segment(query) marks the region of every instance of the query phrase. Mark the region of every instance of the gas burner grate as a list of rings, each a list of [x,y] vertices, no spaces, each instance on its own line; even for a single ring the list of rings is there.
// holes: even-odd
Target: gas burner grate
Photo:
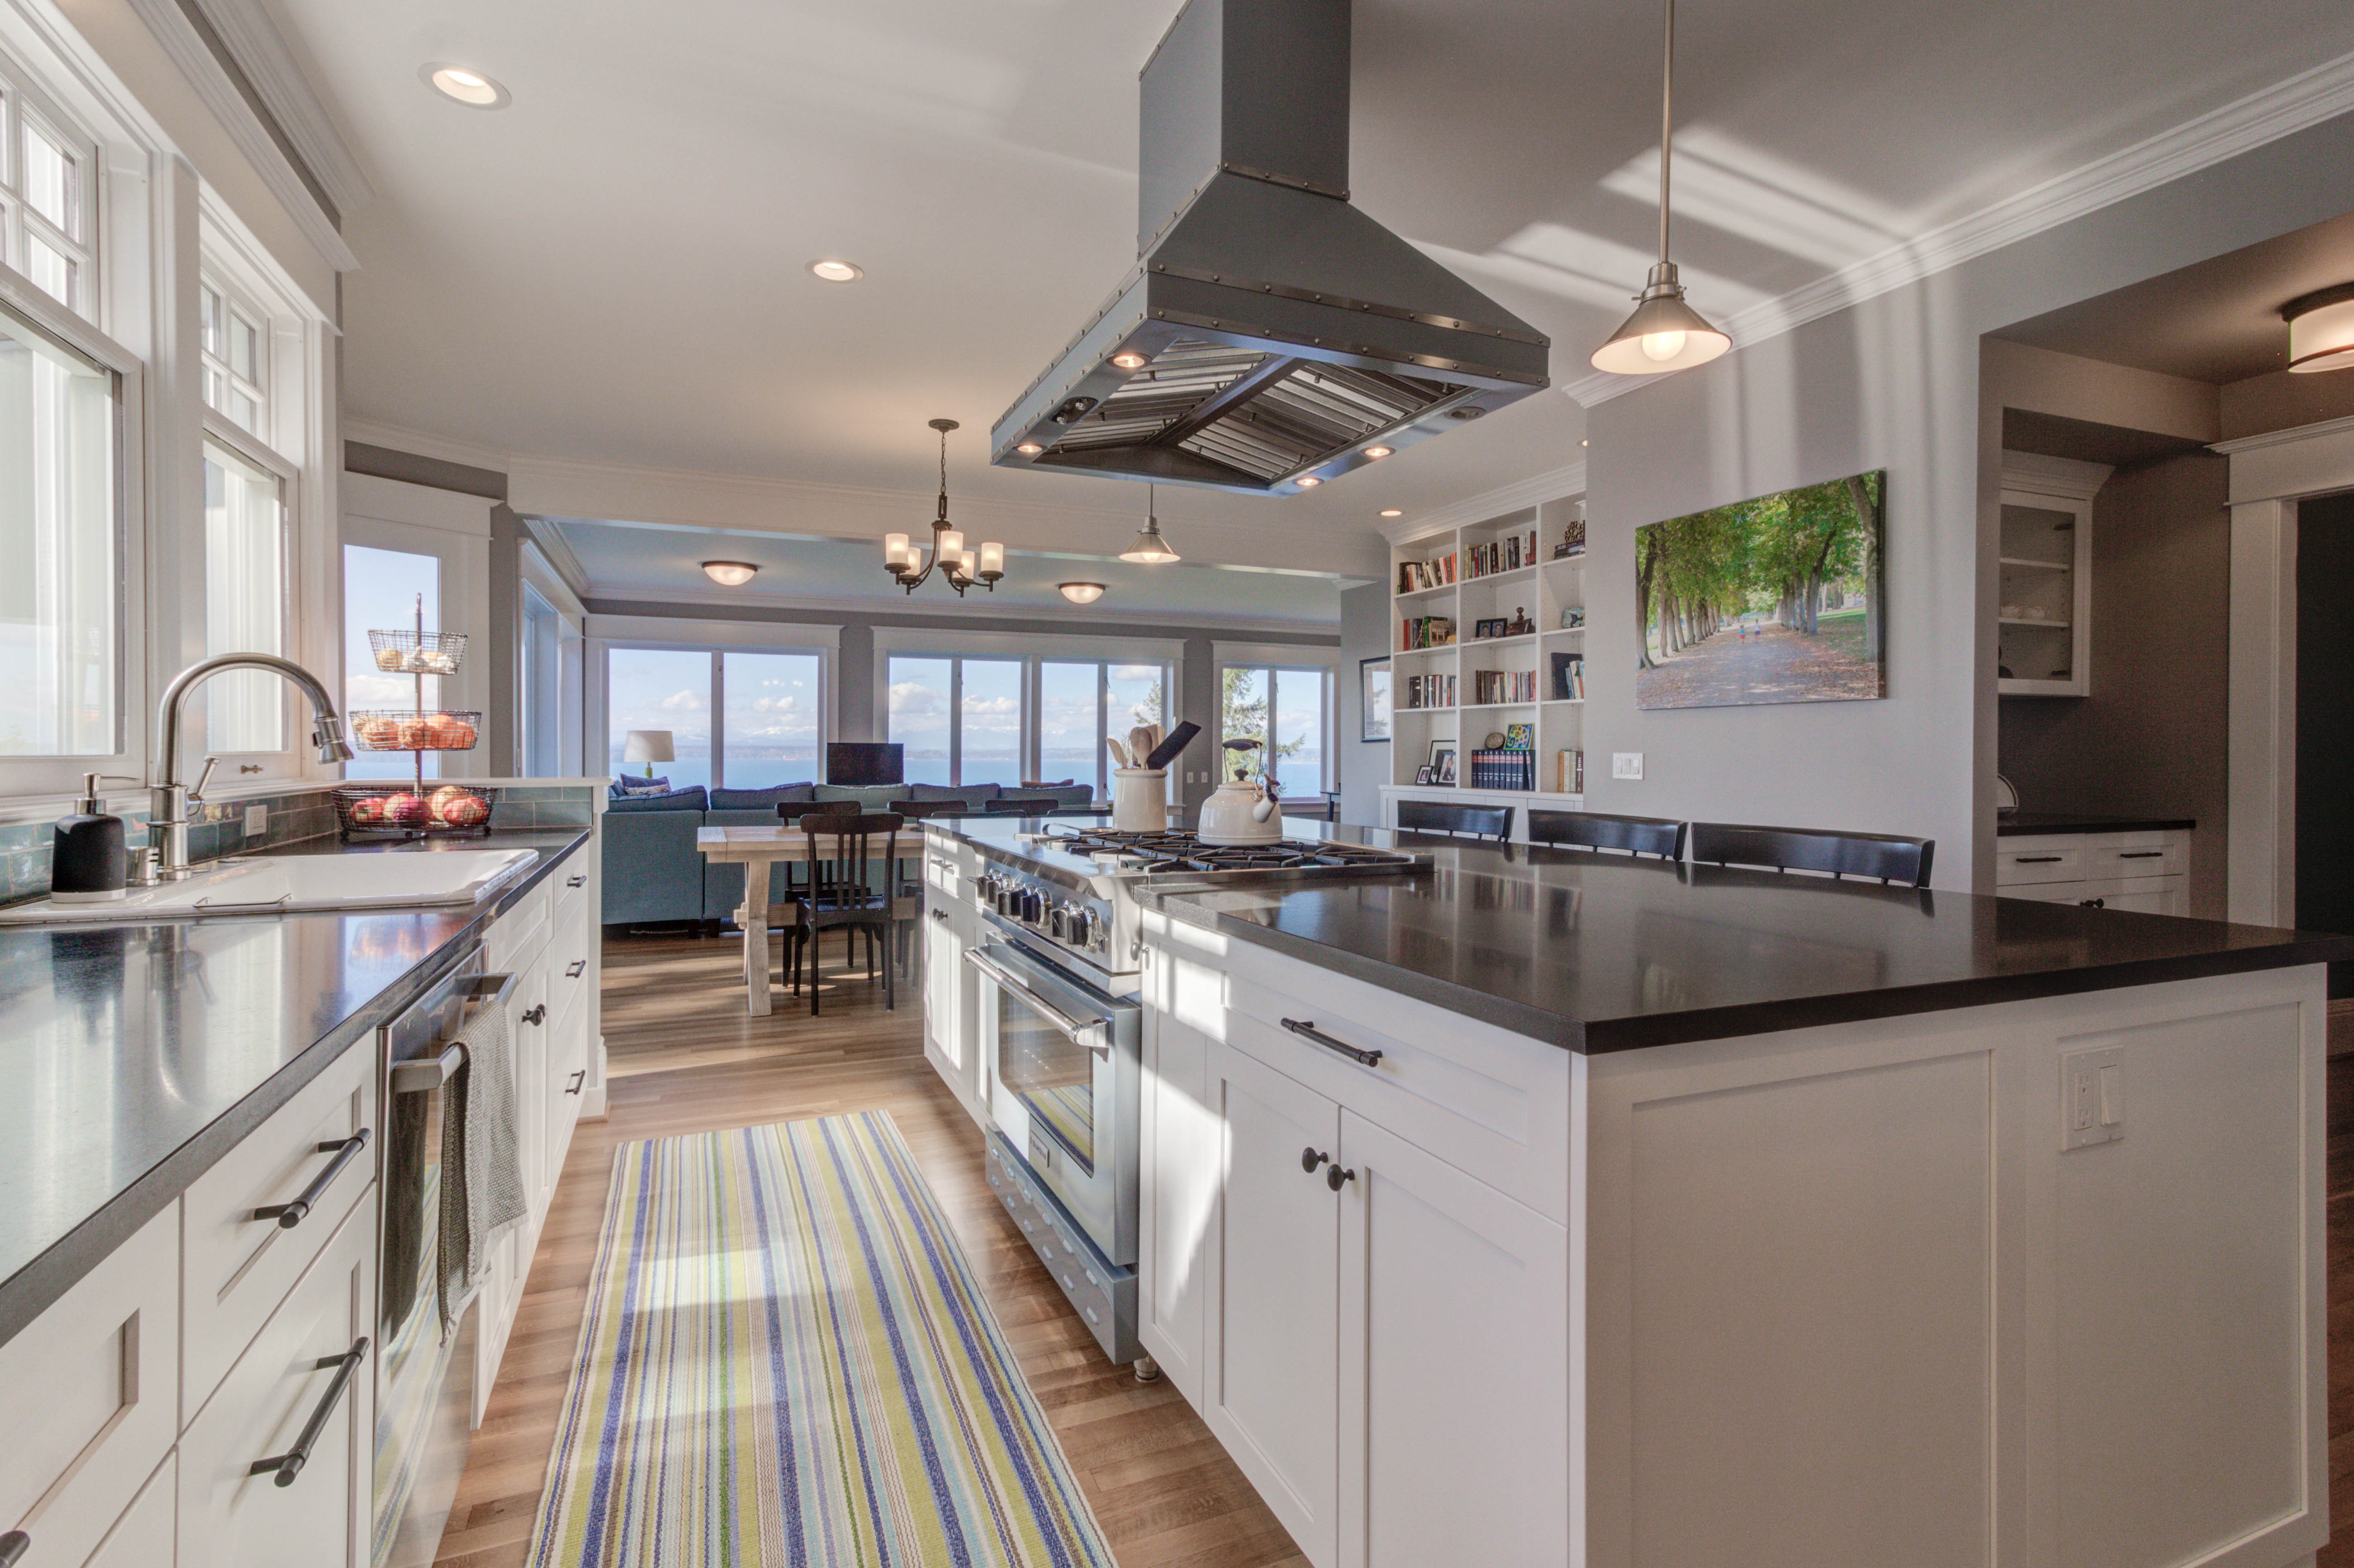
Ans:
[[[1388,869],[1410,867],[1417,859],[1409,853],[1340,842],[1285,840],[1246,845],[1206,844],[1191,832],[1092,829],[1062,837],[1057,848],[1119,858],[1146,874],[1225,871]]]

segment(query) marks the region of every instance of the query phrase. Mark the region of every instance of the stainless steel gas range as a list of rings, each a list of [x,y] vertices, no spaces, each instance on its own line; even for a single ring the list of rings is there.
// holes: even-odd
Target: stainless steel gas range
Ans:
[[[1141,1024],[1141,891],[1176,882],[1408,874],[1430,858],[1364,842],[1356,830],[1299,822],[1319,835],[1243,847],[1204,845],[1188,832],[1132,832],[1055,824],[1050,830],[965,821],[935,825],[977,851],[982,868],[966,890],[981,912],[981,939],[962,953],[980,980],[979,1017],[989,1112],[988,1178],[1110,1358],[1137,1362],[1140,1377],[1156,1376],[1135,1335]]]

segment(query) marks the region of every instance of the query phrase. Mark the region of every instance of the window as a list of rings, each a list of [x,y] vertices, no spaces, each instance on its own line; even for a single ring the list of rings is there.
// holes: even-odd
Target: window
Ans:
[[[66,307],[85,317],[94,317],[90,194],[90,148],[30,103],[27,91],[5,73],[0,71],[0,260],[19,271]]]
[[[220,442],[208,440],[204,448],[207,627],[207,653],[252,652],[283,654],[287,615],[287,543],[281,477]],[[263,753],[287,750],[287,688],[279,677],[253,670],[216,675],[207,685],[209,749],[218,753]]]
[[[886,673],[885,737],[905,747],[906,781],[960,785],[989,783],[1017,787],[1025,780],[1073,779],[1108,797],[1110,780],[1105,736],[1125,737],[1139,724],[1164,722],[1171,666],[1163,662],[1050,656],[999,657],[925,654],[891,654]]]
[[[1296,796],[1328,792],[1336,787],[1331,771],[1329,730],[1331,673],[1322,668],[1261,666],[1225,666],[1221,671],[1220,741],[1251,738],[1263,743],[1267,770],[1288,793]]]
[[[1039,663],[1039,779],[1092,782],[1099,798],[1109,798],[1112,763],[1105,738],[1126,740],[1132,727],[1148,724],[1166,724],[1166,667],[1161,664],[1047,660]]]
[[[440,677],[387,673],[378,669],[367,631],[414,629],[421,609],[427,629],[440,629],[440,561],[435,556],[348,544],[344,548],[345,669],[344,695],[352,717],[370,712],[412,713],[420,700],[428,708],[439,704]],[[349,779],[389,779],[413,776],[415,765],[411,753],[372,751],[355,747],[355,755],[344,770]],[[425,775],[437,776],[439,754],[429,752],[423,756]]]
[[[114,374],[12,313],[0,308],[0,756],[56,758],[108,756],[118,752],[119,582],[117,451],[121,382]]]
[[[206,405],[247,431],[259,435],[265,433],[268,337],[264,313],[231,297],[209,277],[199,285],[199,331],[203,398]]]
[[[673,788],[759,789],[821,779],[825,678],[821,655],[805,652],[613,647],[607,655],[608,767],[614,773],[645,774],[649,765],[625,761],[626,736],[633,730],[670,731],[674,760],[651,765],[653,776],[669,778]]]

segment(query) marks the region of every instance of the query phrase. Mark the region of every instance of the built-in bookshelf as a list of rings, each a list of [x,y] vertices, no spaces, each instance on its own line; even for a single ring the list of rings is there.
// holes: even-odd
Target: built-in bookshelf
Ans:
[[[1570,810],[1581,807],[1587,597],[1583,498],[1573,497],[1398,544],[1392,552],[1393,745],[1387,797],[1511,800]],[[1418,779],[1437,748],[1454,751],[1454,780],[1448,783]]]

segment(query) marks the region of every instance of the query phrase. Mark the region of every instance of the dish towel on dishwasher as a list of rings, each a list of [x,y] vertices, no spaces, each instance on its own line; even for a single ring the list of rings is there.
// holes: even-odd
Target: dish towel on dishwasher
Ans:
[[[439,1287],[444,1334],[455,1324],[478,1283],[491,1245],[502,1232],[522,1220],[527,1212],[519,1156],[518,1122],[508,1007],[482,1009],[469,1022],[461,1040],[465,1059],[447,1086],[442,1130]]]

